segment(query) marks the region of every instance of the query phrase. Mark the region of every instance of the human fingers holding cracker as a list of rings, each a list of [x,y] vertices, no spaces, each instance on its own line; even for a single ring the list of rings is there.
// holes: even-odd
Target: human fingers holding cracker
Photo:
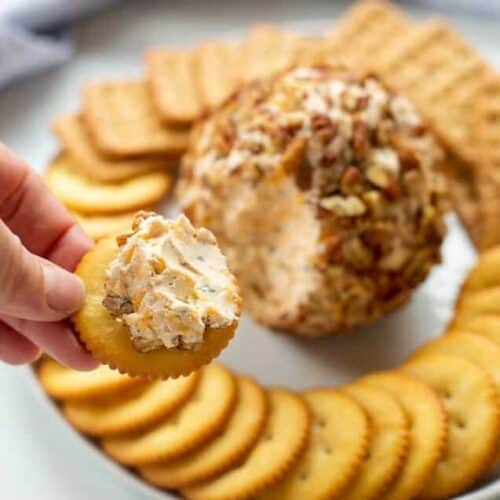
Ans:
[[[71,272],[92,243],[65,208],[51,195],[41,180],[27,165],[4,146],[0,144],[0,284],[0,359],[13,364],[21,364],[34,360],[41,349],[65,364],[77,369],[88,370],[96,367],[96,362],[79,343],[65,318],[78,309],[84,297],[84,290],[80,279]]]

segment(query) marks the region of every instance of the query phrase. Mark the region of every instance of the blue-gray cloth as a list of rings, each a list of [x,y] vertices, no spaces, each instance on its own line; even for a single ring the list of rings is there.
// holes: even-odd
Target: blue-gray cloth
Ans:
[[[20,0],[13,1],[1,0],[3,5],[0,9],[0,89],[22,78],[59,65],[68,60],[72,54],[72,46],[68,28],[73,22],[99,9],[114,3],[116,0]]]

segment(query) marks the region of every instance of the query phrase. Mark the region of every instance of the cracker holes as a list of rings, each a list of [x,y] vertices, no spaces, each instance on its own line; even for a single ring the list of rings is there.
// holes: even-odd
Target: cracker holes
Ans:
[[[316,425],[321,428],[325,428],[327,424],[326,419],[325,419],[322,417],[318,417],[316,421]]]
[[[327,455],[331,455],[332,453],[332,448],[330,446],[326,445],[322,448],[323,453]]]
[[[309,475],[308,471],[304,470],[299,475],[299,479],[302,481],[306,481],[308,479]]]
[[[466,425],[465,421],[463,420],[459,417],[455,417],[453,422],[454,424],[457,428],[462,430],[465,429]]]
[[[273,439],[273,435],[272,433],[268,433],[264,435],[263,438],[264,441],[271,441]]]
[[[452,394],[447,390],[442,390],[441,393],[442,398],[447,401],[451,400],[452,398]]]

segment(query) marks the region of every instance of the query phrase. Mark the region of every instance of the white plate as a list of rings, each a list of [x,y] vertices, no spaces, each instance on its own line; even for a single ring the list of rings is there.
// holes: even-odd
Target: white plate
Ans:
[[[313,8],[306,2],[291,1],[279,5],[261,0],[237,4],[232,10],[227,5],[216,13],[210,3],[144,2],[127,3],[121,10],[105,14],[79,29],[76,57],[73,62],[61,70],[37,77],[0,96],[0,137],[40,169],[55,151],[55,144],[47,129],[52,118],[58,113],[77,109],[81,85],[91,79],[103,77],[116,78],[141,75],[140,55],[145,47],[162,43],[191,44],[196,40],[228,33],[228,26],[240,28],[231,31],[229,36],[239,36],[249,22],[265,18],[311,32],[319,32],[330,26],[343,7],[334,2],[319,3]],[[367,372],[396,366],[417,346],[427,339],[439,334],[450,315],[456,293],[466,271],[474,262],[474,251],[454,215],[448,219],[450,231],[443,248],[444,263],[436,268],[408,305],[374,325],[350,336],[306,341],[270,332],[244,317],[237,336],[221,356],[222,360],[238,371],[250,373],[265,384],[279,384],[298,389],[318,385],[342,383]],[[93,454],[107,476],[117,478],[124,483],[134,496],[163,499],[172,497],[145,484],[127,470],[111,462],[90,442],[77,436],[43,392],[30,371],[28,377],[47,418],[57,418],[66,429],[60,436],[66,439],[71,434],[82,442],[81,454]],[[491,21],[456,16],[454,20],[491,60],[500,60],[495,40],[498,25]],[[500,481],[492,478],[484,486],[461,498],[471,500],[486,500],[500,497]],[[416,11],[417,16],[425,16],[425,11]]]

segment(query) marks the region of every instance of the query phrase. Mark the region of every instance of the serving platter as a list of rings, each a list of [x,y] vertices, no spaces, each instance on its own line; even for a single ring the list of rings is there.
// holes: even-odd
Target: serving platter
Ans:
[[[272,332],[244,316],[236,337],[219,359],[237,371],[254,375],[261,383],[286,386],[295,389],[344,383],[368,372],[392,367],[403,361],[417,346],[440,333],[450,316],[461,281],[475,259],[475,253],[455,214],[450,214],[447,220],[449,231],[443,246],[443,263],[436,268],[406,306],[371,326],[357,330],[351,334],[324,339],[306,340]],[[228,38],[238,38],[244,31],[239,29],[228,32],[226,23],[212,18],[205,25],[191,21],[188,30],[186,23],[177,25],[170,19],[168,31],[153,14],[162,9],[158,3],[147,2],[144,10],[128,4],[115,17],[107,13],[82,27],[77,34],[77,54],[71,63],[58,71],[36,77],[5,94],[0,100],[0,136],[41,171],[55,151],[55,146],[47,131],[51,119],[58,113],[78,109],[78,88],[89,80],[103,78],[136,77],[142,73],[140,54],[146,47],[160,43],[181,45],[190,44],[202,38],[219,36],[222,28]],[[55,405],[44,393],[31,370],[26,370],[26,376],[46,419],[58,419],[61,427],[67,427],[60,438],[80,440],[82,454],[92,455],[92,459],[103,471],[103,477],[112,477],[122,482],[133,498],[165,499],[173,497],[146,484],[136,476],[108,459],[92,442],[82,437],[67,424]],[[476,21],[463,21],[474,42],[491,59],[499,61],[491,24]],[[342,9],[337,5],[330,8],[330,15],[306,20],[287,19],[281,24],[309,33],[318,33],[331,26]],[[500,474],[493,473],[484,483],[460,498],[474,500],[500,498]],[[291,15],[298,15],[298,7],[292,2]],[[174,214],[177,208],[171,205],[167,210]],[[239,18],[234,24],[244,25],[243,20]],[[16,124],[8,118],[16,115]],[[163,15],[169,15],[163,7]]]

